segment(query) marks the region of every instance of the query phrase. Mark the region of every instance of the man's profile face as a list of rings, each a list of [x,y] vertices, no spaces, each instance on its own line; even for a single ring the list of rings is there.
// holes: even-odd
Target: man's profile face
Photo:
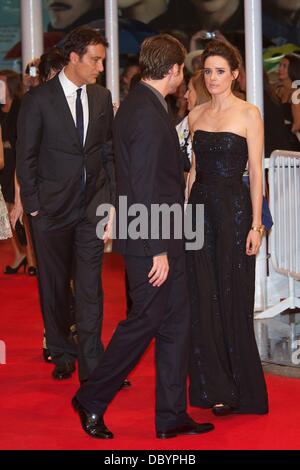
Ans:
[[[104,62],[106,54],[106,50],[104,46],[100,44],[94,45],[88,45],[86,53],[80,58],[76,53],[72,52],[70,58],[74,68],[78,81],[81,85],[86,84],[95,84],[100,73],[103,72],[104,68],[103,62]]]
[[[53,28],[58,29],[64,29],[69,26],[73,23],[80,17],[84,14],[93,9],[99,7],[103,4],[103,0],[63,0],[59,1],[51,0],[45,0],[47,9],[49,13],[50,21]]]
[[[184,76],[184,64],[180,65],[176,64],[172,67],[171,72],[171,78],[169,82],[169,93],[171,94],[175,93],[177,89],[181,84],[183,82]]]

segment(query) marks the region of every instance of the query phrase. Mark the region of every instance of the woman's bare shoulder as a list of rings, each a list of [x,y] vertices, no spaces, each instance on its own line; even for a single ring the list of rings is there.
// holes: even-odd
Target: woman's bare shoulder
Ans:
[[[188,119],[189,123],[190,129],[193,130],[194,123],[198,121],[199,118],[201,118],[202,114],[206,111],[208,107],[208,102],[201,104],[194,107],[193,110],[190,111]]]
[[[242,112],[245,113],[245,116],[254,117],[260,117],[261,115],[259,108],[255,105],[239,98],[235,98],[237,99],[237,103],[236,106],[239,107]]]

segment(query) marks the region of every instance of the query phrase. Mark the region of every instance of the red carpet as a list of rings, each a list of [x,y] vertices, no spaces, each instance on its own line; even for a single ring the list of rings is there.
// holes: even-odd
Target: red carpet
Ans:
[[[1,274],[0,279],[0,340],[5,341],[7,348],[7,365],[0,365],[0,449],[10,450],[21,449],[103,449],[107,450],[130,449],[161,449],[170,450],[177,449],[204,450],[225,449],[300,449],[300,411],[299,406],[300,380],[267,375],[267,379],[270,401],[270,413],[266,416],[231,416],[223,418],[214,418],[210,411],[194,408],[190,410],[193,418],[200,421],[212,421],[216,427],[215,431],[206,435],[179,438],[161,441],[154,438],[154,384],[153,347],[150,347],[143,359],[131,375],[132,387],[119,393],[111,405],[106,415],[106,422],[115,434],[115,439],[108,442],[95,440],[84,434],[81,429],[78,417],[71,408],[70,401],[78,386],[76,374],[72,379],[57,383],[51,377],[52,366],[44,363],[41,356],[42,324],[39,310],[36,280],[24,275],[5,276]],[[104,331],[104,342],[107,343],[117,323],[125,315],[125,297],[121,259],[114,255],[106,255],[104,266],[105,314]],[[0,269],[10,261],[10,250],[7,242],[0,242]]]

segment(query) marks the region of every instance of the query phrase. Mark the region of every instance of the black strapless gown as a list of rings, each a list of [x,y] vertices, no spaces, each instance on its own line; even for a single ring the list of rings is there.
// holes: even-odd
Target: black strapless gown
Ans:
[[[248,159],[247,142],[245,138],[230,132],[210,132],[198,130],[194,133],[193,147],[196,160],[196,179],[193,185],[189,200],[190,204],[204,204],[205,220],[204,232],[205,236],[204,245],[200,251],[187,251],[187,263],[192,315],[192,334],[190,364],[190,405],[208,408],[218,403],[225,403],[235,408],[240,413],[249,413],[262,414],[268,412],[268,400],[263,372],[255,338],[253,321],[255,278],[255,257],[246,255],[246,240],[252,221],[252,209],[249,188],[241,181]]]

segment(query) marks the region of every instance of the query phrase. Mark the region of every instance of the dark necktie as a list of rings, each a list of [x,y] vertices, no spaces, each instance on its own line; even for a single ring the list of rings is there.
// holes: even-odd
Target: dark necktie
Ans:
[[[78,88],[76,92],[77,93],[76,104],[76,125],[81,145],[83,146],[84,140],[84,127],[83,108],[81,98],[81,96],[82,88]]]
[[[82,104],[81,97],[82,88],[78,88],[76,91],[77,95],[76,102],[76,125],[79,138],[80,142],[83,148],[84,142],[84,125],[83,108]],[[84,194],[85,182],[86,178],[85,173],[85,168],[83,165],[82,172],[82,173],[80,181],[80,189],[82,193],[83,194]],[[83,195],[82,204],[84,204],[84,197]]]

